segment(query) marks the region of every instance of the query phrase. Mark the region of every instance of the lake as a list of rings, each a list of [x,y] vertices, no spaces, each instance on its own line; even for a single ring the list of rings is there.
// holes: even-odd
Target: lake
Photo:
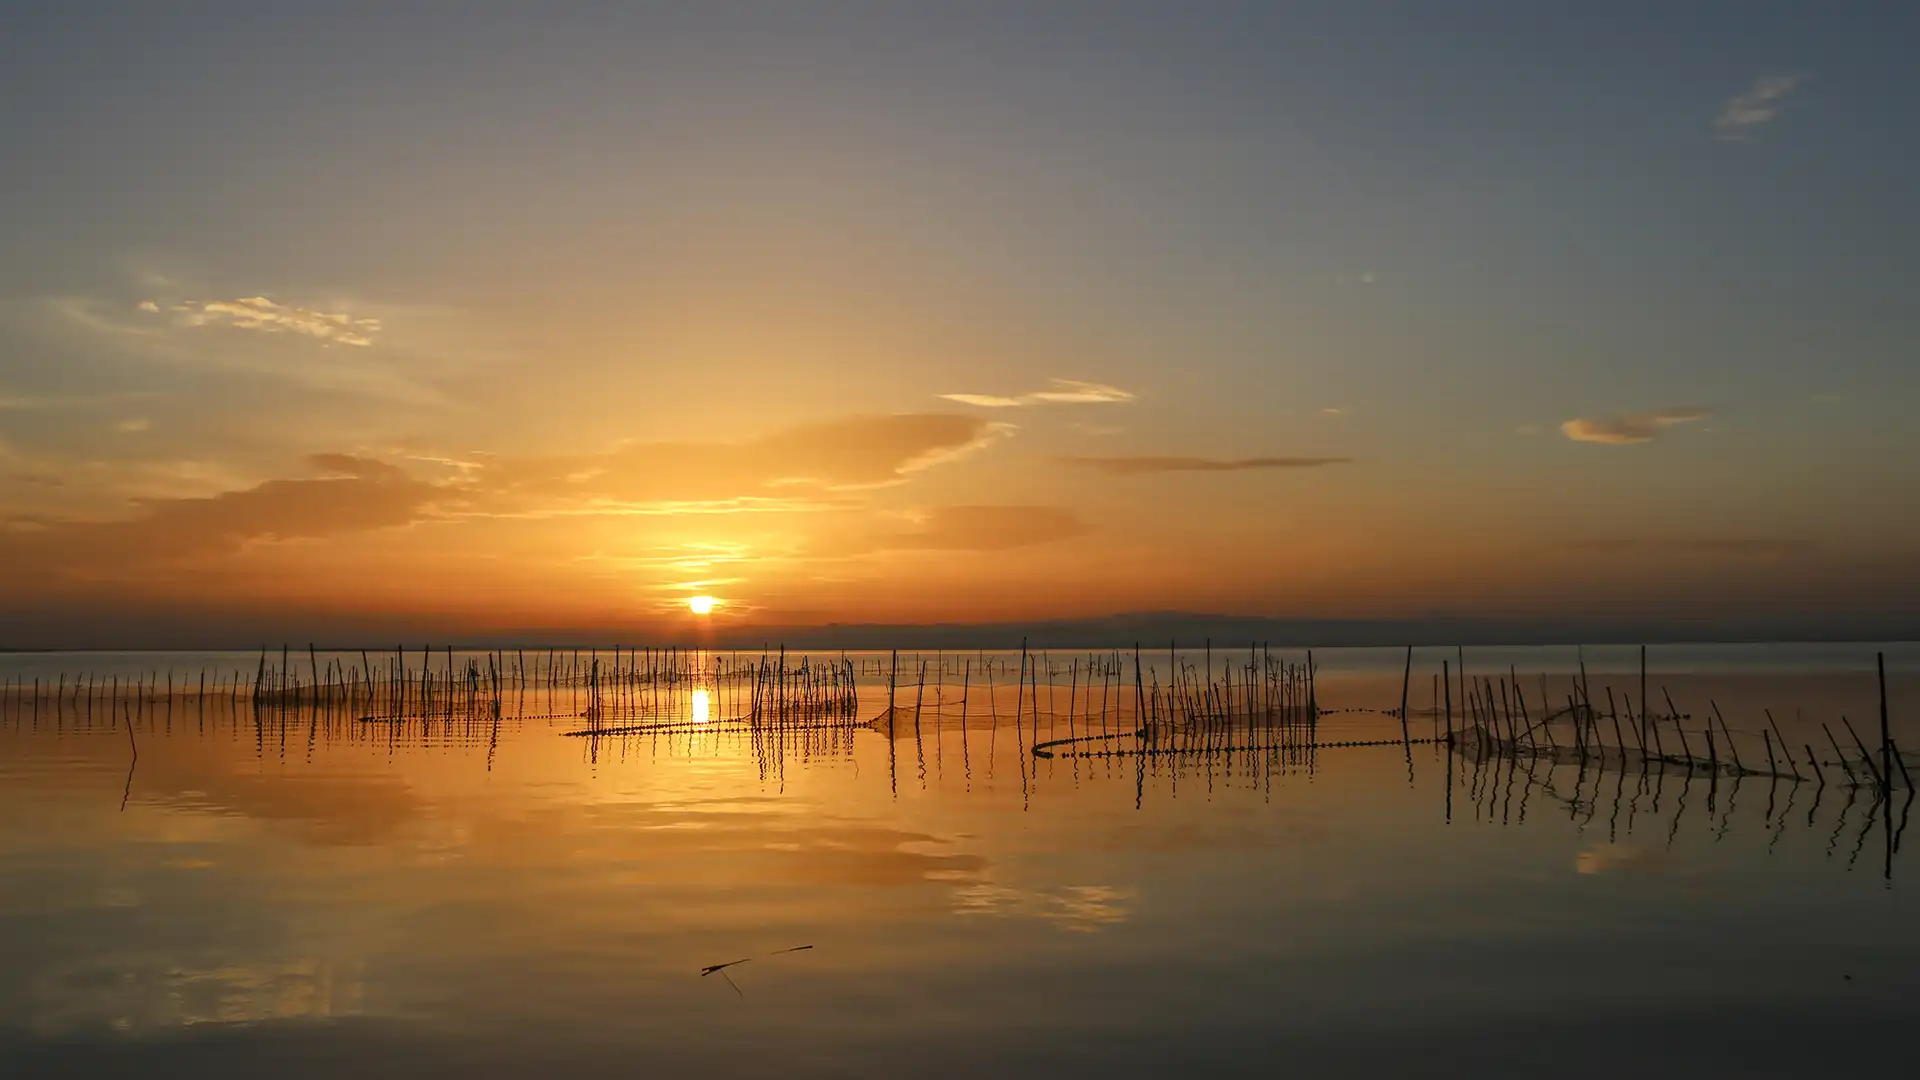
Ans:
[[[1912,789],[1871,770],[1920,763],[1881,757],[1878,653],[1885,653],[1890,736],[1920,751],[1920,646],[1899,645],[1655,646],[1643,677],[1638,649],[1325,650],[1271,651],[1102,652],[788,655],[777,685],[759,654],[517,650],[497,653],[13,654],[0,667],[0,1076],[620,1076],[1505,1075],[1804,1075],[1899,1065],[1920,986],[1920,904],[1901,847]]]

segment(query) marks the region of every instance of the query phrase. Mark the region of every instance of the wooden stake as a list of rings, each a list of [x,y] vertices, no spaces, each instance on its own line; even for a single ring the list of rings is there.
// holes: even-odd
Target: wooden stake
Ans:
[[[1879,705],[1882,741],[1882,776],[1889,791],[1891,790],[1891,779],[1894,756],[1893,743],[1889,726],[1889,713],[1886,687],[1884,653],[1876,653],[1879,696]],[[1904,762],[1902,768],[1904,773]]]
[[[1888,788],[1888,777],[1880,772],[1875,766],[1872,757],[1846,717],[1842,716],[1842,723],[1846,726],[1862,755],[1864,764],[1872,775],[1877,785],[1884,789]]]
[[[1770,710],[1763,710],[1768,720],[1774,736],[1779,740],[1782,752],[1788,760],[1790,769],[1797,780],[1802,779],[1798,772],[1797,765],[1791,755],[1790,746],[1778,728],[1777,723],[1772,716]]]
[[[1408,700],[1413,649],[1411,645],[1407,647],[1405,666],[1403,674],[1403,687],[1400,711],[1400,719],[1403,736],[1403,746],[1410,749],[1410,739],[1408,731]]]

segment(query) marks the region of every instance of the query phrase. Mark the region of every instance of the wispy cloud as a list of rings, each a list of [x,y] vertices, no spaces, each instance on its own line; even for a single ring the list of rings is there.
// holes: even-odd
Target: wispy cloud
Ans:
[[[96,409],[118,404],[151,399],[158,396],[150,392],[122,392],[87,395],[47,395],[43,394],[15,395],[0,392],[0,411],[50,411],[72,409]]]
[[[397,343],[388,320],[358,311],[352,314],[286,306],[257,297],[234,301],[147,301],[136,304],[123,300],[63,294],[12,304],[0,300],[0,318],[16,316],[27,331],[61,340],[78,331],[110,345],[120,357],[143,363],[157,362],[185,370],[243,374],[293,382],[314,390],[361,395],[424,406],[445,406],[449,401],[437,384],[465,372],[487,355],[485,348],[442,330],[429,339],[403,338]],[[315,343],[353,346],[334,350],[329,363],[289,363],[288,351]],[[410,324],[431,318],[443,323],[447,316],[387,306],[379,314],[396,313]],[[250,334],[216,332],[216,328],[252,330]]]
[[[1694,407],[1675,407],[1600,419],[1578,418],[1566,421],[1561,426],[1562,433],[1573,441],[1612,445],[1625,445],[1643,443],[1653,440],[1673,426],[1700,420],[1711,414],[1709,409]]]
[[[943,399],[978,407],[993,408],[1011,408],[1045,404],[1099,404],[1129,402],[1137,396],[1130,392],[1110,385],[1057,378],[1050,380],[1047,389],[1029,392],[1013,396],[967,393],[950,393],[939,395]]]
[[[487,502],[490,512],[591,510],[604,513],[681,508],[752,508],[801,500],[813,504],[825,496],[851,497],[850,493],[896,485],[926,470],[976,453],[1009,434],[1010,426],[971,416],[952,414],[901,414],[837,418],[782,430],[741,442],[632,443],[601,453],[549,458],[485,459],[463,479],[463,486]]]
[[[577,557],[576,562],[603,562],[626,569],[668,572],[683,575],[711,575],[714,571],[756,561],[762,557],[751,544],[739,543],[691,542],[646,548],[631,554],[594,553]],[[738,584],[746,578],[704,576],[699,579],[706,584]],[[650,587],[671,590],[685,582],[663,582]]]
[[[1017,425],[1000,422],[980,424],[973,437],[962,443],[933,445],[901,463],[892,477],[865,483],[849,483],[836,486],[843,490],[872,486],[884,486],[896,483],[911,474],[956,461],[982,450],[1002,439],[1010,437],[1019,430]]]
[[[1186,456],[1065,456],[1058,459],[1062,463],[1115,475],[1126,476],[1166,473],[1232,472],[1253,470],[1310,468],[1351,463],[1352,459],[1343,457],[1261,457],[1226,459]]]
[[[380,460],[336,452],[324,452],[310,455],[307,460],[310,465],[326,474],[370,481],[388,480],[397,481],[407,479],[405,471],[396,466]]]
[[[1774,119],[1780,112],[1787,97],[1806,81],[1806,77],[1798,74],[1778,74],[1760,77],[1746,90],[1725,102],[1715,121],[1715,129],[1719,138],[1726,140],[1746,139],[1751,132]]]
[[[1778,561],[1810,557],[1821,553],[1822,547],[1815,541],[1745,536],[1686,536],[1603,535],[1576,538],[1556,545],[1562,549],[1595,555],[1633,555],[1693,557],[1717,560],[1735,559],[1761,561]]]
[[[382,327],[380,319],[280,304],[265,297],[256,296],[231,300],[194,301],[173,305],[170,309],[188,326],[222,325],[245,330],[303,335],[334,343],[359,347],[370,346]],[[138,306],[143,312],[158,313],[159,307],[154,301],[144,301]]]
[[[978,505],[938,507],[916,513],[903,525],[854,531],[843,537],[825,539],[811,546],[807,554],[818,557],[845,557],[890,551],[997,552],[1075,538],[1091,529],[1071,508],[1040,505]]]

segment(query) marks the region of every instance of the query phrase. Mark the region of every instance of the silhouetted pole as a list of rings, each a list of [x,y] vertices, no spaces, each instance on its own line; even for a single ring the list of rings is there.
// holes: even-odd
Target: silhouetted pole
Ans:
[[[1890,733],[1888,704],[1886,687],[1884,653],[1876,653],[1878,681],[1880,717],[1882,741],[1882,763],[1881,776],[1886,789],[1890,795],[1891,791],[1893,760],[1893,745]]]
[[[1400,717],[1403,734],[1403,746],[1410,748],[1410,742],[1408,730],[1408,709],[1411,666],[1413,655],[1413,648],[1411,644],[1407,649],[1405,667],[1403,674],[1403,689],[1400,710]]]
[[[1145,699],[1140,644],[1136,641],[1135,650],[1136,712],[1135,728],[1136,732],[1144,727],[1145,719]]]
[[[1641,713],[1639,721],[1640,727],[1640,739],[1643,744],[1647,738],[1646,723],[1646,713],[1648,701],[1647,688],[1647,647],[1643,644],[1640,648],[1640,695]]]

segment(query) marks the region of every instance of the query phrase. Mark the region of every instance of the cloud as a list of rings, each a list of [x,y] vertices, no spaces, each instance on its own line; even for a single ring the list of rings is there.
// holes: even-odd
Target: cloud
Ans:
[[[145,418],[131,418],[118,422],[115,426],[115,430],[122,433],[133,434],[148,432],[151,427],[151,421]]]
[[[481,353],[465,340],[411,338],[395,344],[383,319],[278,305],[263,298],[209,302],[155,303],[158,313],[124,303],[80,295],[39,297],[23,306],[25,327],[60,341],[77,331],[106,342],[123,358],[195,371],[229,373],[288,381],[314,390],[370,396],[419,406],[444,407],[451,403],[437,384],[469,372]],[[298,362],[287,352],[317,342],[325,346],[340,345],[327,364]],[[212,332],[216,327],[251,330],[246,334]],[[369,349],[378,334],[380,349]],[[407,309],[380,309],[397,311],[411,319]]]
[[[1750,132],[1769,122],[1779,114],[1785,101],[1805,80],[1804,76],[1796,74],[1766,75],[1758,79],[1745,91],[1725,102],[1715,121],[1715,130],[1722,140],[1739,140],[1746,138]]]
[[[1559,545],[1564,549],[1598,555],[1625,555],[1640,554],[1703,558],[1717,560],[1746,560],[1772,562],[1809,557],[1819,553],[1821,547],[1812,541],[1777,539],[1761,537],[1715,536],[1676,537],[1670,536],[1594,536],[1573,539]]]
[[[1668,429],[1679,424],[1698,421],[1710,415],[1710,409],[1695,407],[1675,407],[1602,419],[1576,418],[1563,423],[1560,428],[1566,437],[1574,441],[1613,445],[1623,445],[1645,443],[1658,437]]]
[[[109,521],[58,521],[38,527],[0,532],[0,564],[23,576],[51,574],[89,576],[133,566],[229,554],[253,542],[313,539],[407,525],[421,518],[430,505],[447,494],[440,486],[412,479],[398,470],[365,468],[362,475],[309,479],[279,479],[213,496],[141,500],[132,518]]]
[[[320,453],[308,456],[308,463],[324,473],[366,480],[403,480],[407,474],[401,468],[382,461],[340,453]]]
[[[347,453],[320,453],[306,459],[309,476],[127,500],[121,517],[85,516],[73,511],[16,516],[0,532],[0,580],[118,580],[154,567],[207,562],[258,544],[328,538],[408,526],[414,523],[630,515],[807,512],[823,516],[860,511],[865,490],[902,482],[918,472],[966,455],[1006,435],[1008,425],[947,413],[847,418],[794,427],[739,442],[635,443],[602,453],[527,459],[480,456],[470,469],[436,469],[427,480],[387,460]],[[851,546],[866,550],[992,550],[1043,542],[1085,530],[1075,517],[1046,508],[958,507],[934,511],[904,527],[887,528]],[[63,479],[0,444],[0,483],[37,483]]]
[[[981,424],[971,429],[971,435],[963,441],[950,441],[931,446],[914,456],[901,462],[893,471],[893,475],[876,480],[875,484],[894,482],[908,475],[959,460],[976,452],[1003,438],[1011,436],[1017,429],[1016,425],[994,422]],[[848,484],[841,487],[863,486]]]
[[[898,414],[852,417],[798,426],[737,443],[663,442],[630,444],[604,453],[532,459],[486,459],[470,474],[475,496],[498,506],[620,509],[659,504],[725,504],[740,500],[790,500],[796,497],[847,492],[895,484],[919,472],[968,456],[1011,434],[1012,426],[954,414]]]
[[[1010,408],[1044,404],[1097,404],[1126,402],[1135,400],[1136,395],[1123,389],[1103,384],[1055,378],[1050,380],[1048,389],[1011,396],[963,393],[940,394],[943,399],[984,408]]]
[[[365,347],[373,344],[373,336],[383,328],[380,319],[359,317],[342,312],[329,312],[303,307],[282,305],[268,298],[258,296],[233,300],[191,301],[170,308],[188,326],[224,325],[234,328],[273,333],[287,332],[350,346]],[[156,312],[158,306],[148,301],[140,305],[141,311]]]
[[[95,409],[128,402],[150,400],[160,395],[149,392],[121,392],[87,395],[11,395],[0,393],[0,411],[43,411]]]
[[[1236,459],[1220,459],[1186,456],[1065,456],[1056,460],[1066,464],[1121,476],[1165,473],[1202,472],[1226,472],[1254,470],[1308,468],[1351,463],[1352,459],[1343,457],[1260,457]]]
[[[883,528],[813,545],[807,553],[817,557],[844,557],[887,551],[995,552],[1043,544],[1084,535],[1091,529],[1071,508],[1039,505],[972,505],[938,507],[921,513],[905,528]]]
[[[943,399],[965,404],[988,408],[1006,408],[1017,407],[1030,403],[1020,398],[960,393],[940,394]]]

